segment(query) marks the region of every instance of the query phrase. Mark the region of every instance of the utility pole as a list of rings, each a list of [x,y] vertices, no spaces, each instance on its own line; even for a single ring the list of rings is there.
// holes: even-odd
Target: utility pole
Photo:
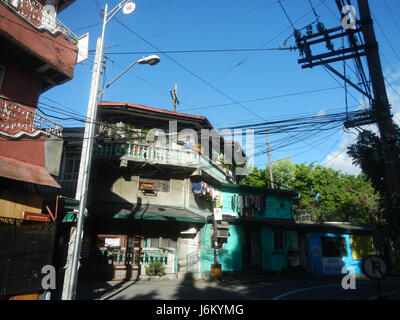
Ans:
[[[394,200],[399,196],[400,188],[400,162],[399,153],[396,144],[396,132],[390,111],[390,105],[388,99],[380,60],[378,44],[376,40],[374,29],[369,6],[367,0],[358,0],[358,4],[363,33],[367,50],[367,58],[370,74],[374,95],[374,99],[372,107],[376,114],[377,118],[377,124],[380,132],[381,138],[383,158],[385,165],[387,193],[391,204],[389,208],[390,220],[393,230],[399,231],[399,209]]]
[[[173,104],[173,112],[176,112],[176,104],[179,104],[179,101],[177,97],[177,84],[174,84],[174,89],[172,94],[172,91],[170,91],[170,94],[172,98]]]
[[[368,0],[357,0],[360,16],[357,22],[348,26],[344,23],[346,7],[344,0],[335,0],[339,10],[342,14],[342,25],[328,30],[320,21],[317,25],[317,33],[312,33],[312,25],[308,30],[307,34],[303,36],[299,30],[294,30],[294,35],[297,47],[303,57],[298,60],[303,69],[321,65],[368,98],[371,105],[370,112],[361,112],[355,117],[346,121],[343,125],[347,128],[376,123],[380,132],[382,148],[382,156],[385,168],[386,195],[389,203],[386,208],[391,230],[399,233],[400,179],[400,161],[398,149],[396,145],[396,127],[393,123],[383,75],[378,46],[375,35]],[[362,70],[361,56],[365,56],[368,62],[368,66],[373,92],[370,92],[366,76],[362,73],[365,89],[352,82],[329,64],[353,58]],[[331,40],[341,38],[347,36],[351,45],[347,48],[335,49]],[[329,52],[313,55],[311,46],[325,42]],[[358,44],[355,35],[358,33],[362,34],[365,44]]]
[[[115,8],[108,12],[108,4],[105,5],[102,29],[101,37],[97,40],[95,60],[93,68],[87,115],[88,122],[86,124],[83,140],[79,174],[76,193],[76,197],[79,201],[79,210],[77,217],[76,229],[70,233],[70,239],[65,270],[64,282],[62,296],[62,300],[73,300],[75,299],[81,248],[81,242],[83,234],[84,218],[85,220],[87,198],[92,155],[93,141],[95,134],[98,101],[99,95],[99,88],[100,84],[104,53],[104,40],[106,25],[118,11],[124,7],[126,14],[132,13],[136,6],[132,3],[127,3],[131,0],[122,0]]]
[[[88,117],[89,121],[86,124],[84,137],[82,147],[82,153],[79,172],[79,176],[76,193],[76,199],[80,200],[79,211],[77,218],[77,225],[74,231],[70,233],[70,240],[66,266],[62,296],[62,300],[74,300],[75,298],[81,247],[81,238],[76,238],[83,235],[83,228],[85,215],[88,185],[93,143],[93,139],[95,131],[95,122],[97,115],[98,92],[100,83],[101,74],[103,63],[104,44],[105,20],[107,16],[107,11],[108,5],[106,4],[105,8],[102,35],[97,41],[95,60],[92,76],[90,93],[88,105]]]
[[[267,149],[268,161],[269,169],[270,179],[271,189],[274,189],[274,183],[273,179],[271,158],[270,154],[270,150],[269,139],[268,132],[266,129],[266,133]]]

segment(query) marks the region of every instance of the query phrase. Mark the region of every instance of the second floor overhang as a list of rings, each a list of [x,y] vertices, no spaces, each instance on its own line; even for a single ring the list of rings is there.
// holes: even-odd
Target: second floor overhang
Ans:
[[[43,23],[42,8],[40,3],[34,0],[26,0],[19,2],[18,7],[14,7],[10,1],[0,0],[0,40],[3,44],[0,49],[0,54],[12,59],[16,63],[36,72],[42,79],[41,93],[55,86],[72,79],[77,58],[78,51],[77,42],[77,37],[55,17],[50,20],[53,27],[49,27]]]

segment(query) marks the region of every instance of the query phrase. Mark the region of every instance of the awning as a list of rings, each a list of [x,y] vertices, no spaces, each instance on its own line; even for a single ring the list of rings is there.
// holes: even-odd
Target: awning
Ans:
[[[103,203],[97,203],[89,208],[89,215],[96,219],[107,218],[117,219],[161,221],[172,222],[182,222],[205,223],[207,222],[206,218],[189,210],[181,208],[175,207],[144,204],[123,204],[114,202],[108,203],[101,202]]]
[[[46,170],[44,167],[39,166],[2,156],[0,156],[0,176],[11,179],[21,181],[58,188],[62,188],[55,180]]]

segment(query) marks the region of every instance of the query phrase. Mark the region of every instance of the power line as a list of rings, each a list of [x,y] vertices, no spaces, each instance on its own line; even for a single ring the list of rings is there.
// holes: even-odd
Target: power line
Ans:
[[[224,76],[231,72],[235,69],[243,64],[252,57],[258,53],[258,51],[254,51],[250,53],[250,54],[230,68],[214,79],[210,82],[212,83],[220,79]],[[271,39],[269,40],[260,47],[261,49],[266,47],[268,45],[273,41],[279,37],[284,33],[290,29],[290,27],[284,29]],[[208,86],[204,86],[190,94],[183,98],[185,100],[204,89],[204,88]],[[300,21],[310,13],[312,11],[308,11],[303,15],[294,22],[296,23]],[[317,7],[318,7],[327,0],[321,0]],[[290,37],[286,39],[285,43],[292,35]]]
[[[233,102],[239,105],[246,110],[251,113],[262,119],[263,119],[261,116],[254,112],[250,109],[237,101],[226,94],[193,72],[168,55],[164,53],[165,56],[183,69],[201,81],[206,84],[219,93]],[[159,49],[129,27],[122,23],[116,18],[116,21],[132,33],[157,50],[161,52]]]
[[[283,47],[277,47],[273,48],[255,48],[233,49],[202,49],[180,50],[157,51],[144,51],[122,52],[108,52],[104,54],[109,55],[125,55],[148,54],[160,53],[164,54],[172,54],[195,53],[221,53],[230,52],[228,53],[235,52],[245,52],[268,51],[280,51],[289,50],[291,51],[297,49],[294,47],[285,48]],[[94,53],[95,50],[89,50]]]
[[[241,101],[241,103],[245,103],[263,101],[273,99],[281,98],[300,95],[319,92],[326,91],[335,90],[340,88],[342,87],[333,87],[329,88],[326,88],[311,90],[304,91],[300,92],[290,93],[274,96],[252,99]],[[226,103],[224,104],[220,104],[208,106],[191,106],[191,108],[184,110],[186,111],[202,109],[202,110],[205,109],[219,107],[231,105],[236,103]]]
[[[372,15],[380,30],[387,42],[400,64],[400,58],[398,54],[394,48],[391,42],[386,35],[386,34],[380,24],[378,18],[377,20],[372,12]]]
[[[168,34],[175,32],[178,32],[182,30],[186,30],[195,27],[218,21],[224,19],[237,15],[245,13],[262,8],[263,7],[270,6],[277,3],[276,1],[272,1],[274,2],[269,2],[265,4],[250,8],[251,9],[242,10],[226,15],[220,16],[215,18],[209,19],[203,22],[198,23],[187,26],[185,26],[170,30],[157,34],[147,36],[146,38],[149,39],[162,36]],[[132,42],[131,40],[130,42],[126,42],[109,46],[106,49],[133,43]]]
[[[389,6],[387,2],[387,0],[384,0],[384,2],[388,11],[391,16],[394,23],[396,27],[400,34],[400,28],[396,21],[396,20],[393,15],[392,12],[392,11]]]
[[[290,23],[293,29],[295,29],[294,25],[287,13],[283,6],[281,2],[281,0],[278,0],[278,2],[280,6],[286,17]]]

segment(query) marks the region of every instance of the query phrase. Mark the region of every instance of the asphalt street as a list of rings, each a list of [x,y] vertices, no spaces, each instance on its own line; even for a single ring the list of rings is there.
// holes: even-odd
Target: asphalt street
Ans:
[[[197,281],[187,281],[169,280],[159,281],[93,282],[79,282],[77,290],[77,300],[84,300],[374,300],[378,298],[377,282],[364,278],[357,278],[354,289],[342,289],[342,278],[328,279],[309,279],[288,279],[258,280],[249,282],[243,281],[225,281],[221,282]],[[400,276],[395,276],[381,281],[381,292],[385,300],[400,300]]]

